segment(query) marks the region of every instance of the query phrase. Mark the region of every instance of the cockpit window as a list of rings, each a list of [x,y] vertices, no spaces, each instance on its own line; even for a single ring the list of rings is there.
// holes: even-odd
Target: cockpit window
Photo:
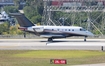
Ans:
[[[80,31],[86,31],[86,29],[82,28],[80,28]]]

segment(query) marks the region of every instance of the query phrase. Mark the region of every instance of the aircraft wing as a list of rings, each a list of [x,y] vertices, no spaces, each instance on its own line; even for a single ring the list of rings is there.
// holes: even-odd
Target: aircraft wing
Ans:
[[[63,35],[40,35],[40,37],[49,38],[65,38],[65,36]]]

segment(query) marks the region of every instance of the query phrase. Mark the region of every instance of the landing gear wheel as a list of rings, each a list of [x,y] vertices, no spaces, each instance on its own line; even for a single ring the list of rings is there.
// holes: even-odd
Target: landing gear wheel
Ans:
[[[48,42],[52,42],[54,40],[52,38],[48,38]]]
[[[86,37],[85,35],[84,41],[86,41]]]
[[[83,40],[86,41],[86,39]]]

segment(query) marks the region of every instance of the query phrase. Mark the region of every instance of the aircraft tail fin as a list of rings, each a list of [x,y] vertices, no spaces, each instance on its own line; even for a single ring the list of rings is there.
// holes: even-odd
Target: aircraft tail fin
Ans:
[[[10,15],[15,17],[16,18],[18,22],[21,27],[26,27],[35,26],[30,20],[26,18],[24,14],[18,13],[10,13]]]

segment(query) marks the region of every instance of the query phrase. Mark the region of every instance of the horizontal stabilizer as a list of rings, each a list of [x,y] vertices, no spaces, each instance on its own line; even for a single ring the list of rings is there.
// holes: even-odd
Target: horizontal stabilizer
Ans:
[[[15,17],[16,18],[18,22],[21,27],[26,27],[35,26],[30,20],[26,18],[24,14],[18,13],[10,13],[10,15]]]

